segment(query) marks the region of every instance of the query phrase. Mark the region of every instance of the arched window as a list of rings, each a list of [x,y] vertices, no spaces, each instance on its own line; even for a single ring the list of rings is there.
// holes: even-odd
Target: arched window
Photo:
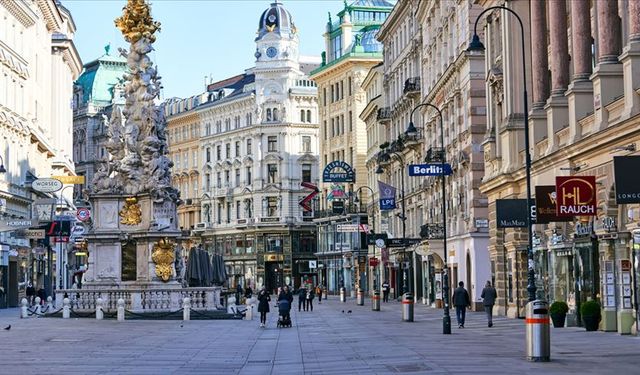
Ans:
[[[311,117],[311,110],[307,110],[306,112],[307,114],[306,119],[308,123],[311,123],[312,122]]]
[[[272,121],[272,113],[270,108],[268,108],[266,112],[266,120],[268,121]]]
[[[302,110],[300,112],[300,120],[301,122],[305,122],[305,112],[306,111]]]
[[[273,110],[273,121],[278,121],[278,110],[279,109],[275,108]]]

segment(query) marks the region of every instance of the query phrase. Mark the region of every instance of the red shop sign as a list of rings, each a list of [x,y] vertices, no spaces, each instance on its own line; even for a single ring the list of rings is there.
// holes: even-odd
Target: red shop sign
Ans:
[[[597,199],[596,196],[596,183],[595,176],[563,176],[561,177],[556,177],[556,212],[557,216],[565,217],[570,216],[596,216]]]

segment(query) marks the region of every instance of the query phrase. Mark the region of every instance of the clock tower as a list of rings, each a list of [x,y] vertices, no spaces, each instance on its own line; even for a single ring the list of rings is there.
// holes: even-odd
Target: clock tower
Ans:
[[[275,1],[261,14],[256,39],[256,49],[255,53],[256,65],[253,71],[255,75],[255,84],[257,103],[263,121],[284,123],[291,122],[291,117],[292,110],[289,98],[289,89],[295,84],[296,80],[303,78],[304,74],[300,69],[298,45],[299,41],[297,30],[290,13],[284,7],[279,1]],[[268,112],[272,113],[267,119]],[[274,108],[277,114],[273,115]]]

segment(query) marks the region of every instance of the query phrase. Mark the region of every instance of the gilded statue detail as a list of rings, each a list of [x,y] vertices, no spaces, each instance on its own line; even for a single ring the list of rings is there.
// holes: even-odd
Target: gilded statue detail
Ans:
[[[137,198],[132,197],[125,199],[125,205],[119,213],[120,219],[121,217],[120,223],[124,225],[138,225],[141,221],[142,212],[139,204]]]
[[[155,264],[155,268],[156,274],[162,281],[166,282],[170,280],[173,274],[173,266],[175,259],[174,245],[166,238],[160,240],[154,244],[152,252],[152,259]]]

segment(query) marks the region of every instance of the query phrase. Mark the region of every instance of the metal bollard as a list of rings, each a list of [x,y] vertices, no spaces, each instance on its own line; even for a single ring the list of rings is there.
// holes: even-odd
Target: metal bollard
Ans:
[[[414,322],[414,296],[410,293],[405,293],[402,297],[402,321],[409,322]]]
[[[124,321],[125,319],[125,313],[124,300],[121,298],[117,300],[117,321]]]
[[[51,296],[47,297],[47,307],[46,311],[49,313],[52,313],[54,309],[53,304],[53,300]]]
[[[363,290],[359,288],[357,292],[357,305],[362,306],[364,305],[364,292]]]
[[[376,290],[373,295],[372,300],[372,311],[380,311],[380,292]]]
[[[546,362],[550,361],[550,325],[548,309],[548,302],[540,300],[535,300],[526,304],[526,315],[525,319],[526,329],[526,356],[528,361],[541,362]]]
[[[340,302],[346,302],[346,289],[343,287],[341,287],[340,290]]]
[[[23,318],[28,318],[28,302],[26,298],[23,298],[21,301],[21,312],[20,317]]]
[[[41,314],[41,301],[42,301],[40,297],[36,297],[35,300],[35,315],[37,316]]]
[[[96,301],[96,320],[102,320],[104,316],[103,307],[103,300],[102,298],[98,298]]]
[[[63,316],[62,314],[63,319],[69,319],[70,317],[70,302],[69,298],[64,298],[63,301]]]

